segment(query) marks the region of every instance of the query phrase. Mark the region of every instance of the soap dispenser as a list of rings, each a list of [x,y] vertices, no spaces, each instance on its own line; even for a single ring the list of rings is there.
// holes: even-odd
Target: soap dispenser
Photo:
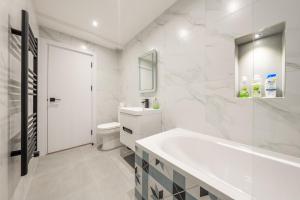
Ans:
[[[248,80],[247,76],[243,76],[242,79],[240,86],[239,97],[242,98],[246,98],[250,97],[249,86]]]
[[[157,97],[155,97],[153,101],[153,107],[152,105],[153,109],[159,109],[160,107],[159,103],[157,99]]]

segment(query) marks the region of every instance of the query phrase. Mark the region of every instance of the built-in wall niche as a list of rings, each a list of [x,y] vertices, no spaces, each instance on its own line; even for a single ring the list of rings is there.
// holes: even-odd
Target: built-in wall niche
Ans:
[[[283,22],[263,29],[257,32],[246,35],[235,39],[235,96],[242,98],[250,98],[254,97],[259,98],[279,98],[284,97],[285,87],[285,26],[286,28],[285,22]]]

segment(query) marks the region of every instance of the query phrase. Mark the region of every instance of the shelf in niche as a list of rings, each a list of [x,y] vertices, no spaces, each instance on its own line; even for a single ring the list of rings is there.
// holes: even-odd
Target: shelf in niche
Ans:
[[[281,97],[262,97],[259,99],[284,99],[286,97],[283,96]]]
[[[283,99],[286,97],[236,97],[239,99],[245,100],[256,99]]]
[[[261,30],[257,32],[246,35],[235,39],[235,96],[241,99],[251,99],[254,97],[240,97],[239,94],[242,79],[244,76],[248,80],[249,90],[251,92],[251,85],[254,79],[254,76],[258,75],[261,77],[262,89],[262,93],[263,97],[255,97],[253,98],[272,99],[283,98],[285,93],[285,26],[286,28],[285,21],[281,23],[277,24]],[[272,98],[264,97],[264,85],[266,78],[267,74],[271,74],[274,73],[277,75],[276,83],[277,87],[277,96]]]

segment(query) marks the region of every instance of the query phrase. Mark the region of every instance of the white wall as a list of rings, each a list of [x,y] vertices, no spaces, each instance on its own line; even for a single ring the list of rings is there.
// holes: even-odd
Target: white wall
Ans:
[[[252,128],[251,124],[252,116],[252,102],[248,101],[240,101],[234,98],[234,40],[232,36],[224,34],[216,30],[215,27],[207,28],[209,26],[215,26],[215,22],[209,22],[223,13],[212,10],[206,10],[205,6],[207,2],[203,0],[181,0],[168,10],[146,29],[137,36],[132,42],[128,44],[121,56],[122,92],[122,101],[129,105],[138,106],[141,98],[138,92],[138,67],[137,58],[154,47],[158,52],[158,88],[157,95],[162,107],[163,117],[163,125],[165,130],[177,127],[184,128],[245,143],[251,142],[252,136]],[[211,6],[221,7],[213,4]]]
[[[196,0],[180,0],[133,39],[126,47],[121,56],[120,62],[121,70],[121,100],[128,105],[139,106],[141,97],[138,92],[138,57],[153,48],[158,49],[158,88],[157,95],[163,111],[163,125],[165,130],[177,127],[198,131],[202,133],[216,136],[248,144],[252,144],[272,150],[300,157],[300,91],[296,88],[300,83],[300,49],[299,45],[300,39],[300,25],[299,21],[300,15],[298,11],[300,2],[296,0],[264,0],[256,1],[252,0],[234,1]],[[234,91],[235,78],[234,55],[234,38],[251,33],[262,28],[271,26],[283,21],[287,22],[286,50],[287,58],[286,98],[273,100],[243,100],[235,98]]]
[[[20,143],[19,139],[20,135],[19,131],[20,121],[20,112],[16,112],[12,113],[10,109],[11,108],[11,104],[8,85],[8,79],[13,78],[20,80],[19,73],[20,75],[20,61],[12,56],[9,51],[9,28],[8,24],[15,28],[20,29],[21,23],[21,10],[25,9],[30,13],[29,21],[36,36],[38,36],[38,29],[36,21],[34,8],[29,0],[1,0],[0,5],[0,80],[0,200],[15,199],[20,200],[26,191],[26,187],[29,179],[20,176],[20,157],[11,158],[9,155],[11,151],[20,149]],[[13,106],[19,106],[17,103]]]
[[[96,133],[96,125],[102,123],[116,121],[119,102],[120,86],[120,74],[118,64],[118,59],[119,55],[117,51],[105,48],[85,41],[47,28],[43,27],[40,27],[40,38],[60,43],[69,47],[85,51],[92,52],[94,55],[93,79],[94,103],[93,107],[94,125],[94,133]],[[39,103],[39,149],[42,155],[47,154],[47,92],[47,73],[46,50],[44,50],[45,46],[41,44],[40,49],[39,76],[40,74]],[[96,142],[96,138],[94,138],[94,142]]]

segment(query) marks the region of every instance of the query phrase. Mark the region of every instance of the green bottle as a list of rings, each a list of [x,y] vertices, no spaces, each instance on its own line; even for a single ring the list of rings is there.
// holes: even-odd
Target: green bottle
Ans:
[[[242,98],[246,98],[250,97],[249,86],[248,82],[248,78],[245,76],[243,76],[242,79],[240,87],[239,97]]]
[[[153,101],[153,107],[152,105],[153,109],[159,109],[160,107],[159,103],[156,97],[155,97]]]
[[[262,95],[262,85],[261,76],[259,75],[255,75],[254,78],[252,85],[252,96],[255,97],[261,97]]]

